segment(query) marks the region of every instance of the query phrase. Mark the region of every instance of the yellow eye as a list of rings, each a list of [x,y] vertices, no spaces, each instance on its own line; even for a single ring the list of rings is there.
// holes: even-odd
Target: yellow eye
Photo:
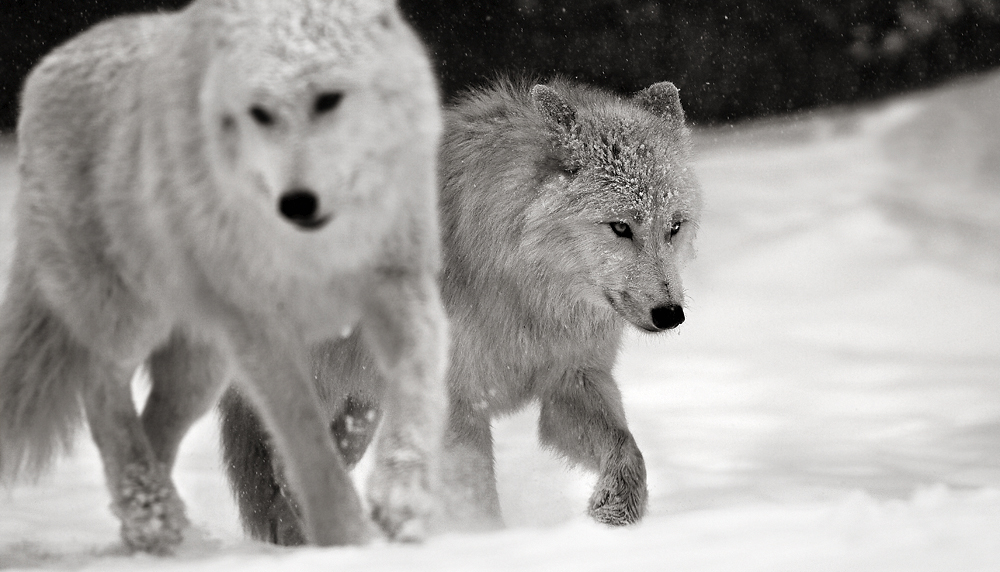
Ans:
[[[629,224],[621,221],[609,223],[609,225],[614,233],[619,237],[632,239],[633,234]]]

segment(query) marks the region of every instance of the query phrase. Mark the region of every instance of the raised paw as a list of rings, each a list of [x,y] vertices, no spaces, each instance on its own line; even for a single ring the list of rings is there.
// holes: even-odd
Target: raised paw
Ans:
[[[590,500],[589,511],[590,516],[600,523],[615,526],[629,525],[640,521],[645,512],[648,494],[646,484],[646,475],[644,463],[637,449],[633,455],[627,457],[627,461],[611,464],[608,469],[600,478]]]
[[[331,429],[336,445],[349,469],[354,467],[364,455],[374,435],[381,417],[381,412],[376,404],[362,400],[352,396],[347,398],[340,412],[331,425]]]
[[[125,467],[117,492],[117,497],[113,510],[122,522],[121,535],[125,543],[130,549],[165,555],[183,540],[182,531],[188,524],[183,505],[169,479],[162,468],[136,464],[130,464]]]

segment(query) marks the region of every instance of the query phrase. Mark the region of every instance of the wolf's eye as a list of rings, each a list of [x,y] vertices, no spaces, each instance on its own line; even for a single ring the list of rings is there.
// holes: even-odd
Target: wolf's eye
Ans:
[[[320,115],[324,114],[333,110],[338,106],[343,96],[340,92],[328,92],[318,95],[314,103],[314,110],[315,114]]]
[[[580,168],[577,164],[565,164],[561,166],[563,172],[569,175],[574,176],[579,172]]]
[[[680,230],[682,226],[682,221],[674,221],[669,231],[669,238],[674,237]]]
[[[269,111],[258,105],[255,105],[250,108],[249,113],[254,120],[261,126],[271,126],[274,122],[274,117]]]
[[[619,237],[631,239],[633,235],[630,225],[624,222],[619,221],[610,223],[608,223],[613,232]]]

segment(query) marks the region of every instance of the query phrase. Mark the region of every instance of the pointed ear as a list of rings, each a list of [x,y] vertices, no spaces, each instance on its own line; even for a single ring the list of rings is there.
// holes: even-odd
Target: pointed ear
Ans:
[[[670,82],[659,82],[637,93],[635,99],[639,105],[655,115],[668,120],[683,124],[685,117],[680,101],[679,92],[675,85]]]
[[[537,110],[551,125],[567,133],[571,133],[576,125],[576,111],[560,94],[550,87],[538,84],[531,89],[530,96]]]

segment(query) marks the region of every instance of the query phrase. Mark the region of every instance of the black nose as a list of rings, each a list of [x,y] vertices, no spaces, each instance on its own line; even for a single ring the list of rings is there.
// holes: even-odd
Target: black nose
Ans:
[[[305,189],[294,189],[281,196],[278,207],[279,213],[291,222],[304,229],[316,229],[321,227],[327,222],[329,217],[320,216],[318,198],[312,191]]]
[[[666,330],[675,328],[684,322],[685,318],[683,308],[675,304],[656,307],[651,310],[651,317],[653,325],[660,330]]]

